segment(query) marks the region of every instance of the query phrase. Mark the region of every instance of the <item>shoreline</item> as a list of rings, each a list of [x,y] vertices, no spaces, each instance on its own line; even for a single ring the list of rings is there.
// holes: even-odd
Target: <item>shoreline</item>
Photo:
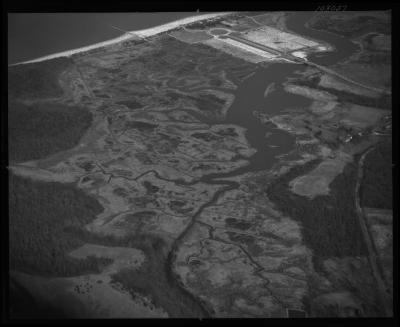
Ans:
[[[232,14],[232,12],[220,12],[218,13],[205,14],[199,15],[186,17],[181,19],[153,27],[145,29],[132,31],[128,31],[124,34],[118,37],[90,45],[51,54],[40,57],[30,60],[20,62],[8,65],[8,67],[25,64],[34,63],[61,57],[69,57],[75,54],[84,52],[89,51],[94,49],[111,45],[135,38],[144,38],[156,35],[163,32],[188,24],[203,20],[214,18],[221,16]]]

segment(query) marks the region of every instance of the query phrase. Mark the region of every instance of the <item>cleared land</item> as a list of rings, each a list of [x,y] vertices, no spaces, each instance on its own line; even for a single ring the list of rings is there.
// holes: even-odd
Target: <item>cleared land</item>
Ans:
[[[289,183],[289,185],[294,193],[311,198],[321,195],[327,195],[330,193],[330,189],[329,185],[335,178],[338,175],[342,172],[344,168],[347,163],[351,162],[351,157],[343,153],[337,153],[333,159],[327,159],[322,162],[314,169],[310,173],[296,178]]]
[[[176,38],[181,41],[186,42],[191,44],[194,43],[202,42],[208,40],[212,38],[206,31],[192,31],[184,29],[180,29],[182,30],[175,31],[170,33],[169,35]]]
[[[213,44],[217,44],[218,47],[218,42],[227,44],[234,48],[238,48],[248,53],[252,53],[257,55],[265,59],[271,59],[276,57],[276,55],[272,53],[264,51],[265,50],[258,49],[246,44],[236,40],[229,38],[226,38],[222,39],[217,39],[219,40],[213,42]],[[224,48],[223,44],[220,48]],[[232,53],[235,53],[234,50]],[[237,52],[236,53],[241,53],[239,52],[241,51]]]
[[[278,29],[271,27],[267,26],[263,26],[253,30],[242,33],[243,37],[254,42],[261,44],[279,51],[284,52],[296,50],[308,47],[314,47],[320,45],[315,42],[293,34],[287,33]]]

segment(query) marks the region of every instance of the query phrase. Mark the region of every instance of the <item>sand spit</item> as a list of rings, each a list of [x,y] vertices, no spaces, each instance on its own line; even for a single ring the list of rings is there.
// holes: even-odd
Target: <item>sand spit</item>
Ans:
[[[192,16],[161,25],[154,27],[146,29],[134,31],[130,31],[116,38],[97,43],[91,45],[69,50],[48,55],[27,61],[22,62],[9,65],[10,66],[38,62],[60,57],[68,57],[74,54],[88,51],[93,49],[102,47],[114,44],[128,40],[137,37],[143,38],[152,36],[178,27],[184,25],[203,20],[214,18],[221,16],[232,14],[232,12],[225,12],[221,13],[214,13]]]

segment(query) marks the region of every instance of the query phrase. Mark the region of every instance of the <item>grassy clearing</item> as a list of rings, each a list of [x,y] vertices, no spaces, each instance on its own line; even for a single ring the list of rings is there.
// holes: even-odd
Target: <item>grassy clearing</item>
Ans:
[[[313,47],[318,45],[318,43],[296,35],[289,33],[287,33],[275,28],[267,26],[263,26],[253,30],[243,33],[243,37],[249,40],[263,45],[280,51],[293,50],[300,49],[306,47]]]
[[[390,114],[390,111],[381,109],[362,106],[352,104],[344,107],[346,116],[340,121],[345,126],[356,129],[365,129],[372,126],[376,125],[383,116]]]
[[[298,177],[291,181],[289,184],[291,188],[294,193],[308,197],[312,199],[313,198],[320,195],[328,195],[330,192],[330,184],[334,179],[338,175],[342,172],[346,164],[351,160],[344,155],[339,155],[333,159],[328,159],[324,161],[308,174],[303,176]]]
[[[337,97],[342,102],[347,102],[363,106],[386,109],[391,109],[391,95],[380,95],[379,97],[365,96],[360,94],[356,94],[353,89],[347,88],[347,90],[341,90],[337,88],[327,85],[320,84],[321,80],[321,76],[319,75],[314,75],[307,78],[302,78],[295,81],[296,85],[304,86],[310,88],[316,89],[322,91],[328,92],[333,96]],[[349,70],[348,65],[346,69]],[[346,72],[343,73],[346,75]]]
[[[238,47],[227,42],[225,42],[219,39],[210,39],[203,43],[208,45],[210,45],[209,46],[222,51],[226,53],[235,57],[240,58],[249,62],[254,63],[256,63],[267,60],[264,57],[258,54],[252,52],[248,50]]]
[[[179,40],[190,44],[204,41],[213,38],[205,31],[195,31],[180,30],[170,33],[170,35],[178,39]]]

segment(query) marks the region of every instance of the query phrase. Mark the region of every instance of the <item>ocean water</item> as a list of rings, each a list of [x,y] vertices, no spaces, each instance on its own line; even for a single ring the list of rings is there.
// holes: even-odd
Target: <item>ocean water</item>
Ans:
[[[117,37],[124,33],[111,27],[110,25],[129,31],[149,28],[170,22],[179,19],[196,15],[196,12],[161,12],[159,13],[16,13],[8,14],[8,63],[11,64],[36,58],[54,53],[89,45]]]
[[[196,14],[197,13],[131,13],[81,14],[9,14],[9,63],[31,59],[52,53],[95,43],[119,36],[122,33],[108,26],[113,25],[125,30],[134,30],[148,28]],[[203,179],[208,181],[215,178],[232,176],[251,171],[270,169],[277,161],[279,156],[287,153],[293,149],[295,140],[294,136],[269,124],[263,124],[253,115],[253,111],[258,111],[270,114],[276,114],[287,108],[302,107],[310,105],[311,101],[303,97],[285,92],[279,85],[293,75],[296,71],[304,69],[303,65],[276,63],[264,68],[260,67],[255,74],[244,81],[235,92],[235,99],[228,112],[225,123],[240,125],[247,129],[246,136],[251,146],[257,149],[257,153],[249,159],[249,165],[227,174],[211,174]],[[336,35],[307,28],[305,24],[312,16],[314,12],[296,12],[291,15],[287,22],[287,27],[296,33],[329,43],[335,47],[335,51],[322,53],[317,57],[312,55],[312,60],[321,64],[333,64],[350,56],[358,48],[349,40]],[[278,86],[268,97],[264,98],[264,90],[272,83]]]

